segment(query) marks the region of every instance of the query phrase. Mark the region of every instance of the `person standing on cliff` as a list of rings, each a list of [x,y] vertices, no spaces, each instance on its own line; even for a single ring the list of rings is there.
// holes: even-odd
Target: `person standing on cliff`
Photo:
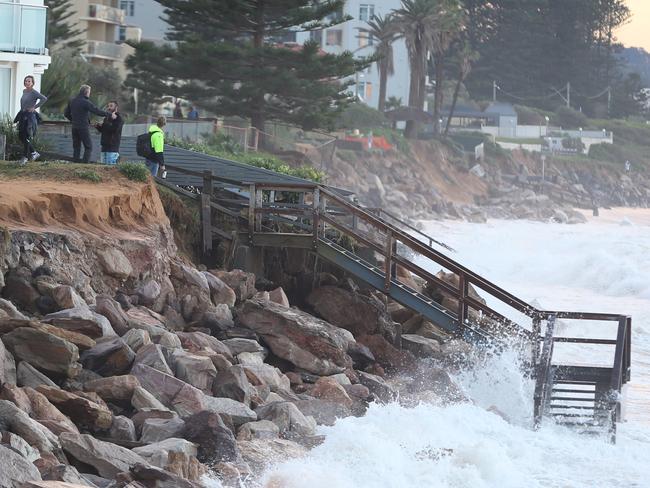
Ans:
[[[114,165],[118,163],[119,153],[121,140],[122,128],[124,123],[122,118],[118,111],[119,106],[117,101],[110,101],[107,106],[107,112],[112,115],[105,117],[101,124],[95,124],[95,128],[101,133],[101,161],[103,164]]]
[[[159,169],[164,171],[165,167],[163,150],[164,152],[164,133],[162,129],[166,124],[166,117],[159,116],[156,123],[150,126],[149,131],[152,151],[146,159],[146,165],[149,169],[153,177],[157,177]]]
[[[80,156],[81,144],[84,146],[83,163],[88,163],[92,152],[92,142],[90,134],[90,113],[104,117],[109,117],[115,120],[118,114],[104,111],[95,106],[89,99],[92,88],[88,85],[82,85],[77,96],[70,100],[65,110],[64,115],[67,119],[71,121],[72,128],[73,158],[75,162],[81,162]]]
[[[20,101],[21,109],[14,119],[14,123],[18,123],[18,128],[19,138],[24,146],[24,154],[19,164],[24,165],[29,160],[36,160],[40,155],[33,146],[33,141],[36,135],[38,125],[40,122],[40,115],[35,111],[47,101],[47,97],[38,92],[34,87],[35,81],[33,75],[29,75],[24,78],[24,90]]]

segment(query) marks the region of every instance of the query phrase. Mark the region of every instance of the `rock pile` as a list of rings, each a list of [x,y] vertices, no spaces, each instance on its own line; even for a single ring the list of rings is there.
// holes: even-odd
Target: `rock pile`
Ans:
[[[255,276],[241,271],[200,270],[179,260],[173,247],[158,240],[159,249],[152,251],[151,243],[115,242],[108,248],[105,241],[80,240],[72,236],[13,232],[9,241],[0,244],[0,431],[0,487],[199,487],[205,475],[219,477],[226,484],[260,471],[266,463],[300,455],[322,440],[314,431],[318,424],[333,424],[337,418],[364,413],[370,401],[393,401],[397,392],[386,378],[392,372],[415,371],[418,357],[444,357],[444,348],[434,335],[417,335],[435,327],[420,324],[399,348],[399,330],[413,315],[393,304],[391,313],[377,297],[329,285],[313,290],[308,298],[315,316],[291,307],[283,289],[257,291]]]

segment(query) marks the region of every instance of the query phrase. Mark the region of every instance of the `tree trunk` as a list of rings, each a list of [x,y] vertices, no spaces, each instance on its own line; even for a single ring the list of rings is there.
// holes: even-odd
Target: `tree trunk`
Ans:
[[[448,116],[447,122],[445,127],[444,136],[447,136],[450,128],[451,120],[453,116],[458,98],[461,85],[464,80],[464,75],[461,69],[453,94],[452,102]]]
[[[440,122],[440,117],[443,93],[443,61],[442,54],[437,54],[434,62],[435,70],[435,85],[434,108],[433,114],[434,120],[434,134],[439,135],[441,131]]]
[[[387,88],[388,68],[384,62],[379,64],[380,74],[380,82],[379,93],[378,110],[383,113],[385,110],[386,96]]]

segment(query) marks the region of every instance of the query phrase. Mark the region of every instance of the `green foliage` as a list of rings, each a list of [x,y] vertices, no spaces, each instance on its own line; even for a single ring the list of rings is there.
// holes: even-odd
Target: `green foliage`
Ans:
[[[514,107],[518,117],[518,125],[546,125],[545,113],[540,110],[530,107],[522,105],[515,105]]]
[[[19,140],[17,125],[13,123],[13,119],[10,115],[5,114],[4,118],[0,118],[0,134],[4,135],[6,143],[5,156],[6,160],[15,160],[20,159],[23,155],[23,143]],[[39,139],[38,134],[31,143],[37,151],[42,152],[47,149],[47,145]]]
[[[122,96],[121,88],[122,82],[116,70],[97,66],[87,62],[75,50],[67,49],[59,51],[52,57],[52,61],[42,78],[41,85],[41,91],[49,98],[43,108],[43,112],[57,114],[62,113],[69,100],[79,92],[79,87],[83,84],[89,84],[92,88],[91,97],[96,104],[101,107],[114,98],[119,101]]]
[[[578,152],[582,152],[584,150],[585,146],[579,138],[566,137],[562,139],[562,146],[567,149],[573,149]]]
[[[411,149],[409,144],[403,133],[397,130],[384,127],[377,127],[372,129],[373,135],[376,136],[381,137],[381,136],[385,137],[388,142],[397,148],[397,150],[401,152],[406,155],[411,155]]]
[[[119,171],[130,180],[138,182],[144,182],[148,181],[148,177],[150,173],[149,169],[142,163],[130,162],[123,162],[118,165]]]
[[[464,5],[468,12],[467,36],[473,49],[478,51],[481,56],[468,80],[468,88],[475,99],[486,99],[492,96],[492,83],[495,79],[501,89],[498,95],[501,100],[529,104],[550,110],[562,100],[551,91],[552,87],[561,90],[570,81],[572,89],[571,98],[572,107],[580,107],[589,114],[593,114],[596,107],[607,101],[605,92],[599,97],[593,97],[615,83],[617,77],[618,47],[615,33],[630,18],[630,10],[625,0],[582,0],[560,1],[530,0],[465,0]],[[507,96],[506,92],[514,94],[520,98]]]
[[[102,177],[96,171],[89,169],[78,169],[74,171],[73,176],[76,178],[90,181],[94,183],[98,183],[102,181]]]
[[[345,91],[352,81],[341,82],[369,64],[369,60],[357,59],[348,51],[338,55],[324,53],[316,43],[309,42],[299,48],[281,45],[276,39],[297,26],[303,31],[317,30],[347,20],[339,14],[344,4],[343,0],[316,2],[312,0],[253,0],[246,2],[233,2],[229,0],[215,0],[207,2],[189,2],[185,0],[158,0],[164,7],[170,29],[169,38],[174,44],[156,45],[149,42],[135,43],[136,53],[126,61],[131,73],[127,79],[128,85],[154,97],[169,95],[190,99],[218,115],[236,115],[251,119],[253,126],[263,131],[265,120],[281,120],[303,128],[330,127],[336,114],[350,102],[350,95]]]
[[[576,129],[580,127],[585,128],[588,124],[588,119],[586,115],[569,107],[561,106],[556,111],[551,121],[554,125],[558,125],[565,129]]]
[[[45,5],[48,9],[47,24],[47,46],[51,49],[72,49],[78,52],[84,44],[84,40],[80,36],[83,32],[79,29],[72,28],[68,19],[75,14],[75,10],[70,0],[45,0]]]
[[[336,127],[340,129],[373,129],[390,125],[385,116],[379,111],[361,103],[353,103],[342,112],[337,119],[336,123]]]
[[[195,143],[180,139],[175,138],[171,138],[166,141],[167,144],[185,149],[194,151],[236,161],[238,162],[288,175],[306,179],[316,182],[322,182],[326,174],[308,166],[293,168],[278,158],[272,155],[259,152],[250,153],[238,152],[231,152],[224,150],[223,145],[211,145],[209,141],[201,143]]]

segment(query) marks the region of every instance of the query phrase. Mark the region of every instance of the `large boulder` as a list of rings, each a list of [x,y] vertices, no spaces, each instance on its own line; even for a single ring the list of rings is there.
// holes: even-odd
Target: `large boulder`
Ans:
[[[364,296],[341,288],[329,286],[314,289],[307,298],[308,303],[312,306],[318,315],[330,323],[350,331],[355,336],[369,334],[381,334],[392,339],[395,335],[395,325],[382,303],[375,296]]]
[[[241,426],[237,434],[237,439],[240,440],[265,439],[273,439],[279,437],[279,426],[268,420],[261,420],[259,421],[247,423]]]
[[[8,375],[7,371],[9,368],[9,362],[6,349],[1,339],[0,341],[0,387],[6,383],[4,382],[8,382],[7,379]]]
[[[169,438],[180,437],[185,426],[185,421],[176,416],[170,419],[158,418],[152,418],[146,419],[142,425],[142,430],[141,441],[147,443],[153,443],[162,441]]]
[[[133,408],[139,411],[152,409],[157,410],[168,410],[159,400],[146,390],[140,386],[139,386],[134,389],[133,394],[131,398],[131,404]]]
[[[131,373],[138,378],[142,387],[150,393],[165,406],[175,411],[182,417],[186,417],[204,410],[206,406],[204,397],[207,398],[200,390],[170,375],[161,372],[144,364],[138,364],[133,367]]]
[[[149,333],[145,330],[135,329],[130,329],[121,337],[124,341],[133,351],[137,353],[141,347],[145,346],[152,343]]]
[[[248,441],[244,440],[236,442],[243,461],[247,463],[254,472],[264,472],[264,470],[274,465],[288,461],[298,459],[306,455],[307,449],[296,442],[286,439],[255,439]]]
[[[203,273],[207,280],[209,287],[212,301],[215,305],[224,304],[230,307],[234,307],[236,300],[236,294],[225,282],[212,273],[208,272],[203,272]]]
[[[236,426],[241,425],[248,422],[257,420],[257,416],[256,413],[244,404],[228,398],[214,397],[206,396],[204,400],[205,404],[205,410],[222,415],[228,415]]]
[[[23,438],[10,432],[0,432],[0,444],[17,452],[30,462],[34,462],[41,458],[41,456],[39,452],[28,444]]]
[[[21,327],[3,336],[2,340],[7,348],[11,351],[15,358],[27,361],[38,368],[51,373],[72,378],[79,373],[81,366],[78,362],[79,352],[78,347],[66,340],[46,332],[27,327]]]
[[[31,417],[46,427],[55,434],[58,435],[63,432],[79,433],[77,426],[53,404],[49,401],[45,395],[32,388],[27,387],[21,389],[24,393],[30,403],[30,409],[29,413]]]
[[[213,412],[205,411],[196,414],[186,419],[185,426],[182,433],[182,437],[194,443],[198,446],[197,457],[202,463],[211,464],[216,464],[220,462],[238,461],[239,455],[235,438],[232,431],[225,425],[219,414]]]
[[[36,421],[30,418],[28,414],[18,409],[18,407],[11,402],[6,400],[0,400],[0,430],[4,430],[15,433],[41,452],[41,454],[46,453],[59,453],[61,447],[58,439],[51,431]]]
[[[114,416],[112,424],[109,431],[108,437],[113,440],[122,441],[127,441],[131,442],[137,440],[136,430],[134,424],[130,418],[123,416]]]
[[[267,386],[274,392],[290,390],[290,379],[277,368],[268,364],[262,363],[260,364],[245,364],[243,368],[247,378],[252,385],[257,386]]]
[[[241,338],[233,338],[222,341],[224,345],[226,345],[231,352],[233,356],[236,356],[243,352],[256,353],[267,353],[266,349],[262,346],[256,341],[251,339]]]
[[[119,337],[113,338],[105,338],[98,342],[95,347],[84,352],[81,357],[84,367],[106,377],[122,375],[128,372],[135,359],[135,354],[125,342]]]
[[[256,292],[255,283],[256,279],[254,274],[245,272],[241,270],[236,269],[231,271],[219,270],[210,270],[210,273],[218,278],[234,291],[237,302],[242,302],[254,296]]]
[[[181,438],[170,438],[145,446],[134,448],[133,452],[145,458],[150,465],[156,466],[169,472],[180,476],[185,479],[198,480],[202,473],[201,466],[196,458],[197,452],[197,446],[193,443]]]
[[[251,395],[251,386],[247,378],[246,372],[241,365],[234,365],[227,370],[219,372],[216,376],[213,386],[213,392],[215,396],[230,398],[246,405],[250,407]]]
[[[352,400],[347,393],[344,387],[336,381],[336,379],[329,377],[321,377],[315,384],[314,388],[309,391],[310,395],[323,400],[340,404],[348,408],[352,406]]]
[[[42,480],[39,471],[34,464],[12,449],[4,446],[0,444],[0,487],[7,488],[21,488],[24,482]]]
[[[357,337],[358,342],[363,344],[369,348],[376,359],[382,366],[397,369],[411,369],[415,366],[416,360],[412,353],[403,350],[399,350],[380,335],[366,335]]]
[[[359,380],[362,385],[367,387],[372,394],[378,399],[387,403],[393,401],[397,398],[397,391],[394,389],[381,377],[370,373],[359,371],[358,374]]]
[[[79,473],[77,469],[72,466],[64,464],[58,464],[43,470],[42,475],[43,480],[63,482],[55,485],[40,485],[55,488],[72,488],[75,486],[80,486],[84,487],[97,488],[97,485],[92,483]]]
[[[68,309],[82,307],[87,307],[87,304],[83,298],[78,294],[74,288],[68,285],[60,285],[52,289],[51,296],[57,304],[60,309]]]
[[[428,338],[413,334],[404,334],[401,336],[403,349],[409,351],[419,357],[429,357],[440,358],[441,354],[441,347],[438,341]]]
[[[148,464],[145,459],[130,450],[111,443],[100,441],[87,434],[78,435],[65,433],[60,436],[62,447],[67,454],[78,460],[95,468],[99,475],[106,478],[114,479],[118,473],[127,471],[138,463],[144,464]]]
[[[209,349],[226,357],[231,363],[233,359],[230,349],[221,341],[214,337],[199,331],[196,332],[178,332],[177,335],[180,339],[183,348],[191,352],[196,352],[205,349]]]
[[[116,337],[117,335],[107,318],[91,310],[86,306],[62,310],[46,315],[42,321],[70,331],[79,333],[95,339],[102,337]]]
[[[278,426],[281,435],[291,434],[289,433],[305,436],[309,436],[314,434],[316,423],[312,417],[305,417],[299,409],[292,402],[275,402],[262,406],[256,409],[259,420],[269,420]]]
[[[97,257],[100,265],[105,273],[109,275],[123,280],[127,278],[132,274],[133,270],[132,266],[130,262],[123,252],[118,249],[111,247],[97,251]]]
[[[347,417],[351,415],[351,409],[340,403],[336,403],[316,398],[310,398],[308,399],[300,400],[293,403],[302,413],[306,418],[313,417],[318,425],[325,425],[332,426],[338,419]]]
[[[128,321],[128,317],[119,302],[106,295],[98,295],[96,298],[95,312],[102,315],[108,319],[113,329],[118,335],[122,336],[129,330]]]
[[[288,309],[272,302],[262,302],[254,300],[247,300],[238,314],[241,324],[253,330],[263,338],[275,355],[292,363],[297,367],[318,375],[329,375],[341,372],[352,365],[352,361],[346,352],[350,343],[355,342],[351,333],[296,309]]]
[[[123,401],[130,402],[134,391],[140,384],[136,377],[132,375],[122,375],[102,378],[84,382],[84,389],[87,391],[92,391],[98,394],[104,400],[108,402],[118,402]]]
[[[31,274],[27,268],[22,267],[11,269],[5,278],[5,284],[1,291],[3,297],[19,306],[21,310],[25,310],[29,312],[37,312],[37,301],[41,295],[38,291],[31,283]]]
[[[57,385],[48,377],[39,371],[27,362],[22,360],[18,365],[16,373],[17,385],[23,387],[30,387],[35,388],[38,386],[43,385],[56,387]]]
[[[217,375],[217,371],[212,361],[209,357],[192,354],[181,349],[175,349],[171,355],[171,360],[174,365],[175,376],[183,381],[197,388],[208,395],[212,393],[214,380]]]
[[[73,393],[57,388],[42,386],[38,386],[37,391],[42,394],[54,405],[62,412],[73,420],[78,426],[95,431],[107,430],[111,427],[113,420],[113,416],[110,410],[105,406]]]
[[[164,354],[161,346],[157,344],[149,344],[141,347],[136,355],[134,363],[136,365],[140,364],[148,366],[161,372],[172,376],[174,375],[172,370],[169,366]]]

